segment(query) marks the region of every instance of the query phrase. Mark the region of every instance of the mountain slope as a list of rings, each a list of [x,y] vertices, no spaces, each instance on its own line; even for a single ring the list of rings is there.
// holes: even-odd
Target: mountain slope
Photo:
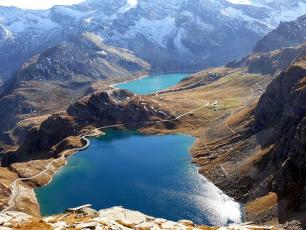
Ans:
[[[61,28],[51,19],[48,11],[44,11],[24,10],[12,7],[0,7],[0,32],[0,46],[1,60],[0,71],[5,78],[12,75],[25,61],[34,55],[41,53],[46,49],[55,45],[62,41],[67,35],[65,28]],[[5,36],[1,35],[5,31]]]
[[[267,34],[264,38],[260,40],[254,49],[255,52],[265,52],[270,51],[284,47],[292,46],[301,44],[306,42],[306,14],[297,19],[296,21],[288,22],[283,22],[274,30]]]
[[[225,77],[230,74],[237,73],[242,74],[244,78],[248,78],[252,74],[257,74],[267,77],[266,82],[271,81],[275,77],[288,68],[289,65],[302,57],[306,56],[306,44],[300,45],[300,46],[284,48],[264,53],[252,53],[240,59],[231,62],[222,67],[214,68],[210,68],[188,76],[184,79],[178,84],[174,87],[168,90],[169,92],[174,91],[179,91],[183,89],[195,89],[199,87],[205,86],[215,82]]]
[[[276,50],[265,52],[254,52],[247,56],[229,63],[225,67],[238,68],[247,68],[249,73],[255,73],[268,74],[273,76],[278,74],[286,69],[291,63],[300,58],[306,56],[306,43],[304,44],[292,47],[282,48]]]
[[[129,79],[132,75],[137,76],[142,75],[149,71],[150,67],[147,63],[133,55],[130,51],[105,45],[102,41],[100,37],[93,34],[86,33],[73,42],[67,43],[63,43],[47,50],[41,54],[32,58],[31,60],[24,64],[22,69],[9,81],[2,86],[2,95],[0,99],[0,114],[1,120],[0,124],[1,130],[7,130],[13,127],[15,123],[23,117],[44,114],[63,109],[77,99],[89,93],[92,86],[102,79],[106,83]]]
[[[253,85],[250,80],[251,95],[245,97],[247,104],[240,105],[221,121],[217,121],[213,127],[209,127],[204,132],[206,143],[202,151],[195,155],[194,159],[200,166],[200,170],[206,177],[232,197],[246,204],[246,212],[247,220],[259,223],[285,224],[290,229],[304,229],[306,225],[305,214],[305,170],[306,128],[305,124],[306,114],[306,58],[304,57],[292,64],[268,85],[265,92],[258,101],[256,97],[251,100],[255,93],[264,89],[262,80]],[[241,74],[244,82],[253,75]],[[298,228],[292,228],[295,224]],[[241,79],[237,85],[242,83]],[[192,90],[202,89],[200,87]],[[203,76],[207,78],[208,74]]]

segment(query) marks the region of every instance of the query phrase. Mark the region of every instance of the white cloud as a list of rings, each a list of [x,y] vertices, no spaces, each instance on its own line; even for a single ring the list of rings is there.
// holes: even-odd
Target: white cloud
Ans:
[[[47,9],[55,5],[70,5],[79,3],[85,1],[83,0],[0,0],[0,5],[7,6],[15,6],[20,8],[29,9]]]

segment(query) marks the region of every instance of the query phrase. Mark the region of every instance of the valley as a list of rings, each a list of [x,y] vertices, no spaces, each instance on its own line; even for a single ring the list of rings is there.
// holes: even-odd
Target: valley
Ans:
[[[274,77],[270,74],[250,73],[248,67],[222,67],[208,69],[184,78],[176,85],[164,90],[147,95],[136,95],[122,89],[115,89],[111,88],[105,91],[97,92],[80,100],[69,106],[66,112],[59,112],[48,116],[27,118],[21,123],[24,130],[28,130],[23,142],[15,152],[9,153],[4,157],[3,162],[9,165],[12,175],[6,181],[8,187],[13,182],[10,178],[19,177],[28,179],[18,181],[18,189],[16,194],[3,193],[2,198],[3,203],[10,203],[14,209],[39,216],[40,212],[33,188],[39,187],[48,183],[56,172],[61,168],[59,175],[71,167],[61,169],[66,164],[66,157],[87,146],[81,138],[85,135],[101,135],[97,128],[104,132],[104,128],[133,129],[138,129],[142,134],[153,135],[189,134],[196,138],[191,150],[192,162],[197,165],[199,172],[236,200],[245,204],[247,220],[254,219],[258,223],[277,225],[279,220],[278,199],[276,193],[268,193],[265,187],[256,186],[254,191],[248,181],[255,181],[256,175],[253,171],[257,164],[273,149],[273,145],[261,148],[252,134],[254,112],[258,100]],[[12,195],[14,200],[8,201]],[[241,184],[248,187],[241,188]],[[138,82],[134,81],[129,84]]]
[[[160,134],[183,133],[187,133],[197,137],[195,144],[192,147],[192,154],[197,156],[197,152],[203,151],[203,149],[206,145],[206,134],[203,130],[213,124],[223,124],[226,131],[230,136],[231,132],[225,125],[225,119],[232,111],[245,103],[248,103],[255,99],[262,91],[257,85],[259,82],[264,87],[271,79],[258,75],[249,75],[246,78],[246,73],[238,69],[229,71],[221,69],[221,72],[225,74],[224,78],[211,84],[206,87],[201,87],[191,90],[181,90],[179,94],[165,91],[160,93],[149,96],[140,96],[140,105],[143,109],[146,105],[151,111],[150,104],[152,103],[158,106],[167,106],[165,111],[173,111],[174,116],[170,119],[162,119],[159,121],[145,121],[137,123],[123,123],[119,128],[139,127],[141,132],[148,134]],[[35,175],[35,170],[29,173],[28,166],[35,165],[40,162],[42,170],[50,160],[37,160],[30,163],[15,163],[10,166],[20,175]],[[63,159],[59,159],[58,163],[53,165],[49,171],[46,171],[42,178],[36,177],[26,181],[33,181],[36,185],[43,184],[49,181],[46,176],[50,176],[64,163]],[[29,206],[28,202],[21,202],[27,199],[28,193],[19,193],[20,198],[16,198],[14,203],[22,209],[24,205]],[[224,89],[221,87],[228,87],[232,89],[227,91],[227,96],[223,95]],[[37,210],[33,214],[38,213],[38,208],[34,206],[30,210]],[[115,128],[116,125],[110,124],[105,126]],[[31,200],[35,199],[35,194],[31,193]],[[208,87],[209,91],[205,93]],[[237,85],[238,81],[241,85]],[[72,146],[77,146],[77,143]],[[86,119],[90,120],[88,116]],[[24,182],[21,183],[22,187]],[[206,77],[204,73],[203,77]],[[236,88],[232,87],[236,85]],[[24,195],[27,197],[22,197]]]
[[[306,228],[306,182],[305,178],[306,122],[306,31],[305,0],[286,1],[260,0],[241,1],[235,0],[173,0],[169,1],[129,0],[86,0],[78,4],[54,7],[44,10],[32,10],[0,6],[0,229],[8,230],[73,229],[134,229],[138,230],[161,229],[203,229],[236,230],[278,229],[301,230]]]

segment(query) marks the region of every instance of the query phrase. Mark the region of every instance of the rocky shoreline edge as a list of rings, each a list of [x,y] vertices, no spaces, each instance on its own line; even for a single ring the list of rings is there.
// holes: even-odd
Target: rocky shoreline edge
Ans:
[[[211,227],[202,225],[198,225],[189,220],[170,221],[162,218],[157,218],[149,216],[137,211],[128,210],[121,207],[114,207],[97,211],[91,208],[91,205],[84,205],[79,207],[66,210],[64,213],[52,216],[41,218],[34,217],[24,213],[12,211],[5,212],[0,214],[0,225],[2,230],[22,229],[26,230],[33,229],[53,229],[57,230],[76,229],[86,230],[91,229],[99,230],[106,229],[113,230],[117,229],[124,230],[132,229],[141,230],[177,229],[184,230],[240,230],[257,230],[261,229],[270,230],[277,230],[272,226],[268,226],[262,227],[250,224],[251,223],[239,224],[232,224],[227,227]]]

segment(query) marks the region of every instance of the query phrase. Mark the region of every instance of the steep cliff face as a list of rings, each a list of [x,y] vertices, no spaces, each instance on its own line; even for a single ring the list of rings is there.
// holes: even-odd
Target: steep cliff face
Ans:
[[[65,114],[54,114],[47,119],[38,127],[29,128],[29,129],[25,131],[23,139],[24,140],[16,151],[12,152],[8,152],[2,159],[2,165],[7,166],[13,163],[18,162],[22,162],[30,160],[41,159],[47,159],[57,157],[56,152],[56,148],[52,149],[52,147],[59,143],[69,136],[76,136],[81,131],[77,125],[73,120],[73,119]]]
[[[261,134],[269,132],[270,138],[261,143],[264,145],[273,144],[273,147],[269,155],[262,165],[263,171],[267,165],[272,165],[276,169],[271,182],[271,190],[278,194],[278,199],[285,201],[280,209],[281,218],[286,218],[286,210],[305,212],[306,205],[305,201],[306,187],[306,167],[305,169],[306,161],[306,138],[306,103],[306,58],[303,58],[292,65],[269,85],[266,92],[261,98],[255,111],[255,120],[253,128],[255,132]]]
[[[288,122],[292,122],[293,126],[296,127],[294,124],[300,123],[306,112],[306,104],[304,103],[306,98],[305,84],[306,82],[306,71],[305,66],[306,58],[302,58],[293,64],[270,84],[267,88],[267,91],[263,95],[259,101],[255,114],[256,119],[255,120],[254,128],[257,132],[270,127],[277,125],[280,130]]]

